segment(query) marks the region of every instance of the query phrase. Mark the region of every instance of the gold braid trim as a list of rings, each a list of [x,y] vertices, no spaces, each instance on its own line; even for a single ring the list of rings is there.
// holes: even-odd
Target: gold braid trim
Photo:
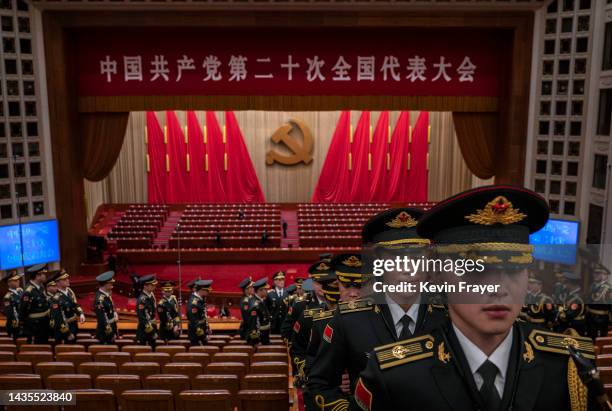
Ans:
[[[332,411],[346,411],[349,405],[349,401],[343,398],[325,404],[325,398],[320,394],[315,396],[315,402],[321,411],[325,411],[326,409]]]
[[[572,411],[586,411],[588,402],[588,393],[586,388],[579,378],[576,366],[571,356],[568,360],[568,372],[567,377],[571,408]]]
[[[533,245],[501,242],[487,242],[485,243],[457,244],[443,245],[438,245],[436,248],[438,252],[445,253],[456,253],[474,251],[514,251],[528,253],[532,253],[534,249]]]

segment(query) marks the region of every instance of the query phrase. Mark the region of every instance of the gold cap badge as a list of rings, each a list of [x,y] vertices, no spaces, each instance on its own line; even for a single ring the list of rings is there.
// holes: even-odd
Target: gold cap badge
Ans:
[[[477,210],[477,212],[464,217],[473,224],[487,225],[502,224],[506,225],[515,223],[520,221],[527,217],[527,215],[514,208],[511,202],[504,196],[498,196],[487,204],[484,209]]]
[[[358,257],[357,259],[357,257],[353,255],[351,256],[343,261],[342,260],[342,264],[343,264],[350,267],[361,267],[362,265],[362,263]]]
[[[416,226],[417,222],[411,215],[404,211],[402,211],[392,220],[386,223],[386,225],[392,228],[410,228]]]

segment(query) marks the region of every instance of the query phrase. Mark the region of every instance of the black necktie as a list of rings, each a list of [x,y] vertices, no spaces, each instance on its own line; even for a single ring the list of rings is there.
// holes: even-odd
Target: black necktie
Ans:
[[[409,326],[412,320],[409,316],[405,314],[400,320],[400,322],[402,325],[402,329],[399,336],[399,340],[403,340],[409,338],[412,334],[410,330]]]
[[[479,391],[483,399],[486,411],[498,411],[500,406],[501,400],[500,396],[495,386],[495,379],[499,371],[496,365],[487,359],[477,371],[483,379],[483,383]]]

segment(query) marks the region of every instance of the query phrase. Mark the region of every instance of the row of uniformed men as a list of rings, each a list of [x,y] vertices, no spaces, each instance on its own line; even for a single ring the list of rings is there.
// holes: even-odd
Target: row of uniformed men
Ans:
[[[290,328],[283,327],[283,334],[290,344],[297,383],[302,386],[306,410],[416,410],[420,411],[583,410],[601,409],[605,401],[593,391],[592,378],[588,390],[578,376],[592,376],[594,353],[592,340],[578,335],[570,328],[564,335],[543,329],[536,324],[518,320],[526,294],[528,275],[533,259],[529,236],[543,227],[548,219],[548,205],[544,199],[529,190],[507,186],[489,186],[467,191],[440,203],[426,213],[410,208],[388,210],[372,218],[363,228],[363,241],[372,245],[377,258],[393,258],[398,255],[418,255],[435,243],[437,254],[461,259],[467,255],[485,256],[487,269],[482,273],[472,273],[483,283],[502,281],[503,291],[486,294],[479,302],[466,304],[461,295],[447,295],[444,305],[435,304],[427,295],[390,293],[357,297],[367,291],[368,267],[357,255],[340,255],[317,263],[309,270],[315,292],[296,299],[289,309],[285,323],[294,322]],[[385,283],[396,284],[416,278],[405,273],[387,272],[382,276]],[[335,282],[340,283],[340,304],[336,303],[328,288]],[[342,289],[361,290],[344,296]],[[451,282],[459,278],[450,273],[446,279]]]
[[[154,293],[158,282],[154,274],[142,276],[139,281],[142,285],[142,291],[137,300],[136,309],[138,321],[136,336],[137,343],[154,347],[158,338],[167,341],[179,338],[181,331],[181,317],[179,303],[173,293],[175,284],[171,281],[162,282],[162,298],[157,303]],[[186,312],[188,323],[188,335],[191,345],[202,345],[206,343],[210,334],[210,329],[207,315],[206,298],[211,290],[212,280],[204,280],[198,279],[187,284],[192,291],[187,301]],[[114,280],[114,272],[106,272],[97,277],[100,287],[96,293],[94,303],[94,309],[97,319],[96,338],[103,344],[112,344],[118,335],[118,330],[117,326],[118,316],[111,297]],[[156,313],[159,320],[156,320]]]
[[[23,274],[12,273],[7,277],[8,291],[4,297],[4,313],[7,319],[6,326],[8,334],[15,339],[22,336],[35,343],[47,343],[51,337],[57,343],[75,343],[79,324],[86,320],[75,294],[69,286],[69,276],[65,271],[49,272],[45,264],[30,267],[26,270],[29,280],[24,290],[19,287]],[[154,345],[158,337],[158,328],[155,319],[157,313],[159,320],[159,337],[166,341],[180,337],[180,311],[177,300],[173,293],[175,284],[166,281],[162,286],[162,298],[156,303],[154,293],[157,281],[154,275],[147,275],[138,279],[143,285],[143,291],[137,299],[137,343]],[[107,272],[95,277],[100,286],[95,295],[93,307],[97,319],[96,338],[103,344],[112,344],[118,335],[117,321],[119,317],[112,301],[112,290],[114,281],[114,272]],[[189,298],[187,306],[188,331],[191,344],[204,344],[210,332],[206,311],[205,298],[210,290],[212,280],[197,280],[188,285],[193,291]]]
[[[609,282],[610,270],[598,262],[594,262],[590,271],[592,283],[587,299],[588,303],[583,300],[581,290],[582,276],[577,273],[568,271],[555,273],[556,279],[552,296],[543,292],[543,281],[535,275],[530,276],[526,301],[521,316],[525,320],[557,332],[563,332],[569,328],[573,329],[581,335],[594,339],[600,337],[607,336],[612,300],[612,287]]]
[[[59,343],[75,342],[79,324],[85,321],[83,311],[77,301],[75,294],[69,286],[69,274],[64,270],[50,272],[44,263],[30,267],[26,270],[29,280],[24,289],[19,287],[24,275],[13,271],[5,279],[8,286],[8,290],[4,297],[4,313],[6,317],[6,327],[8,335],[14,339],[22,336],[27,338],[28,342],[41,343],[47,343],[50,338]]]

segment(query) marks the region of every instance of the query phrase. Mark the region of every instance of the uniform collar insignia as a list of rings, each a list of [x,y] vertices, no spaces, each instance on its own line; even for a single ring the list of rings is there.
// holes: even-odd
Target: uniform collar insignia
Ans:
[[[392,228],[410,228],[416,226],[417,222],[411,215],[404,211],[402,211],[392,220],[386,223],[386,225]]]
[[[484,209],[479,209],[474,213],[464,217],[472,223],[489,226],[496,224],[501,224],[505,225],[512,224],[522,221],[527,215],[514,208],[511,202],[504,196],[499,196],[487,203]]]
[[[317,270],[322,271],[329,270],[330,268],[327,264],[323,263],[320,263],[316,268]]]

